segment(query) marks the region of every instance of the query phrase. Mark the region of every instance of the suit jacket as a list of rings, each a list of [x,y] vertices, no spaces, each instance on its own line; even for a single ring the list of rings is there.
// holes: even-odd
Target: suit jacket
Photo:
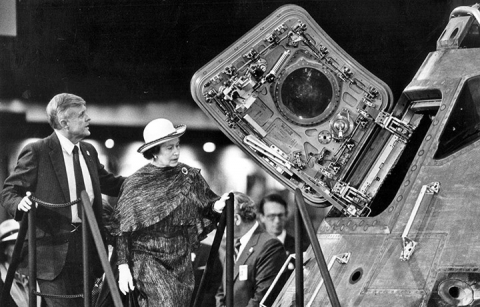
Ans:
[[[282,243],[276,238],[267,233],[261,226],[258,226],[237,260],[234,266],[234,303],[236,307],[242,307],[247,306],[249,307],[258,306],[263,297],[266,293],[286,259],[286,254]],[[222,285],[218,289],[216,297],[216,306],[219,307],[225,306],[225,295],[224,291],[225,283],[225,274],[224,272]],[[246,280],[240,280],[240,271],[247,269]]]
[[[14,172],[5,181],[4,188],[2,194],[2,204],[16,220],[21,220],[24,212],[16,210],[18,205],[28,190],[34,196],[42,201],[55,204],[66,203],[70,201],[68,182],[62,149],[57,135],[53,133],[48,137],[27,145],[20,153]],[[53,280],[63,269],[68,249],[68,240],[71,229],[71,207],[55,208],[37,207],[37,227],[36,231],[37,245],[37,278],[47,280]],[[99,161],[97,152],[91,144],[84,142],[80,142],[80,147],[90,174],[94,193],[93,210],[100,228],[103,232],[102,211],[102,202],[101,193],[117,197],[124,178],[115,176],[107,171]],[[19,267],[20,272],[28,275],[27,267],[26,245],[23,254],[24,260]],[[95,247],[92,243],[90,250],[94,258],[97,254]]]

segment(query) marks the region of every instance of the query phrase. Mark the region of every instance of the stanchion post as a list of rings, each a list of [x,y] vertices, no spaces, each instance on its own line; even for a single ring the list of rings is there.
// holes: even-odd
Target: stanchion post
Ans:
[[[89,225],[86,213],[85,206],[85,202],[83,200],[78,203],[78,206],[82,206],[82,239],[83,273],[84,287],[83,291],[84,301],[84,307],[91,307],[91,279],[89,249],[90,244],[89,239]]]
[[[234,232],[234,194],[229,192],[229,198],[226,202],[225,210],[226,210],[227,229],[226,238],[226,263],[225,267],[226,273],[226,285],[225,289],[226,297],[226,307],[234,307],[233,292],[234,255],[234,236],[233,238]]]
[[[34,201],[29,212],[23,214],[28,214],[28,240],[29,251],[28,255],[29,269],[29,307],[36,307],[37,303],[37,297],[34,292],[36,289],[36,272],[37,268],[36,257],[36,205]]]
[[[326,262],[317,237],[312,223],[307,212],[303,196],[301,191],[298,187],[295,192],[295,199],[297,206],[297,210],[299,210],[309,238],[311,243],[314,254],[321,274],[324,281],[328,296],[329,296],[330,302],[333,307],[340,307],[340,305],[337,294],[332,281]]]
[[[295,222],[294,226],[295,234],[295,283],[296,287],[295,289],[296,297],[295,301],[296,303],[296,307],[304,307],[304,294],[303,263],[302,240],[302,225],[301,227],[302,221],[301,214],[297,206],[295,210]]]

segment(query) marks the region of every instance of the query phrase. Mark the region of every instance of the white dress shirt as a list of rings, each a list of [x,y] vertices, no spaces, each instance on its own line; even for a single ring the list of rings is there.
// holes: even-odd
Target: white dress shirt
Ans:
[[[277,238],[283,245],[285,244],[286,234],[286,230],[284,229],[281,233],[281,234],[277,236]]]
[[[249,230],[240,238],[240,242],[241,244],[237,258],[238,259],[242,253],[245,247],[252,236],[254,232],[259,225],[258,221],[255,222],[255,223],[250,230]]]
[[[77,199],[75,173],[74,174],[73,150],[75,145],[79,146],[79,150],[80,148],[80,143],[74,144],[68,139],[57,131],[55,131],[59,139],[62,149],[64,160],[67,176],[69,191],[70,201],[73,201]],[[81,150],[79,151],[79,158],[83,176],[85,188],[91,202],[93,203],[94,195],[93,191],[93,187],[91,179],[90,174]],[[78,212],[77,205],[71,206],[72,218],[72,223],[81,223],[81,217],[79,217]]]

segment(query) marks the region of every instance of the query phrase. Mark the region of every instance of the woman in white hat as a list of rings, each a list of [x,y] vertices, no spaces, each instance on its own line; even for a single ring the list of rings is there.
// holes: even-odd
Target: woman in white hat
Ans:
[[[189,306],[194,286],[194,276],[191,261],[191,252],[197,248],[201,240],[216,227],[216,223],[228,197],[228,193],[219,198],[210,188],[200,173],[200,170],[179,162],[180,145],[179,138],[186,130],[186,125],[174,126],[168,119],[160,118],[149,122],[144,130],[145,143],[138,150],[150,162],[125,180],[114,214],[117,225],[114,234],[117,238],[117,250],[119,269],[119,288],[124,294],[137,288],[140,294],[138,299],[140,306],[161,306],[180,307]]]

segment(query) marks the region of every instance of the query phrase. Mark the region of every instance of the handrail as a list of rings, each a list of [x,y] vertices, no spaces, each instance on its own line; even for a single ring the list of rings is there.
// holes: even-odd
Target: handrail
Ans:
[[[226,284],[225,288],[226,300],[226,307],[234,307],[234,275],[234,241],[234,204],[234,197],[233,193],[229,193],[229,198],[226,202],[225,211],[226,209],[226,220],[227,218],[226,227],[226,263],[225,267],[226,273]]]
[[[36,249],[34,244],[36,240],[35,233],[35,217],[36,207],[34,204],[29,212],[23,215],[13,253],[12,258],[12,262],[8,270],[3,290],[0,297],[0,306],[7,306],[7,298],[11,297],[10,291],[14,275],[20,261],[21,252],[28,229],[29,243],[29,307],[36,307],[36,295],[43,295],[35,291],[36,287]],[[83,228],[82,237],[85,245],[88,237],[87,225],[91,231],[105,274],[115,307],[122,307],[122,303],[114,276],[108,260],[106,251],[100,232],[90,201],[86,192],[82,190],[81,199],[65,204],[65,206],[70,206],[82,202],[83,207],[82,214],[82,220],[86,223]],[[84,306],[89,307],[91,304],[91,292],[87,280],[87,284],[84,288]],[[38,205],[59,207],[64,205],[58,205],[48,204],[31,197]],[[88,255],[83,254],[83,261],[88,260]],[[84,273],[84,277],[89,276]],[[85,266],[88,262],[84,263]]]
[[[301,215],[308,234],[317,263],[326,287],[327,293],[329,297],[331,305],[334,307],[341,307],[337,295],[324,257],[312,223],[307,212],[303,196],[301,191],[298,187],[295,191],[295,201],[298,209]],[[301,244],[301,242],[296,241],[295,243],[296,245]],[[305,289],[296,289],[296,291],[302,291]],[[296,267],[295,270],[301,269],[301,267]]]
[[[468,6],[460,6],[454,9],[450,15],[450,19],[455,18],[453,17],[461,16],[470,15],[474,17],[480,25],[480,19],[479,4],[475,4],[470,7]]]
[[[304,307],[304,293],[303,288],[304,290],[303,265],[303,252],[302,248],[303,234],[301,223],[302,223],[302,217],[298,205],[295,211],[294,219],[295,221],[294,225],[295,237],[295,268],[299,268],[295,270],[295,289],[301,289],[300,291],[296,291],[295,299],[296,307]]]
[[[102,240],[99,228],[97,223],[95,217],[88,195],[85,191],[81,191],[81,197],[83,205],[83,214],[87,216],[88,225],[92,233],[95,245],[101,261],[102,266],[104,270],[106,279],[112,296],[113,302],[115,307],[122,307],[122,303],[119,292],[117,284],[114,277],[113,272],[108,259],[106,250]],[[90,302],[91,300],[87,301]]]
[[[37,304],[37,297],[35,293],[37,276],[36,275],[37,264],[36,261],[36,205],[32,204],[30,211],[28,213],[29,218],[28,219],[28,247],[29,251],[28,255],[29,281],[29,307],[35,307]]]
[[[234,247],[233,240],[234,194],[229,192],[229,197],[226,202],[225,208],[222,213],[219,220],[216,233],[213,241],[202,277],[195,296],[193,307],[199,307],[202,303],[204,295],[204,290],[208,284],[209,280],[206,278],[209,275],[210,269],[215,264],[215,260],[218,256],[218,252],[226,227],[227,229],[227,235],[226,239],[227,243],[226,247],[226,251],[231,250],[227,253],[230,257],[226,256],[226,261],[230,263],[227,267],[230,267],[230,275],[226,267],[226,279],[231,286],[225,288],[226,298],[226,307],[233,307],[233,264],[234,266],[233,257],[234,254],[233,249]],[[231,244],[228,244],[229,240]]]
[[[212,244],[210,250],[205,267],[204,271],[201,278],[196,294],[193,305],[193,307],[199,307],[203,301],[204,295],[204,291],[207,285],[209,280],[206,278],[209,274],[211,269],[215,263],[216,257],[218,257],[218,251],[222,241],[227,219],[226,216],[227,210],[224,210],[221,215],[218,223],[216,233]]]

